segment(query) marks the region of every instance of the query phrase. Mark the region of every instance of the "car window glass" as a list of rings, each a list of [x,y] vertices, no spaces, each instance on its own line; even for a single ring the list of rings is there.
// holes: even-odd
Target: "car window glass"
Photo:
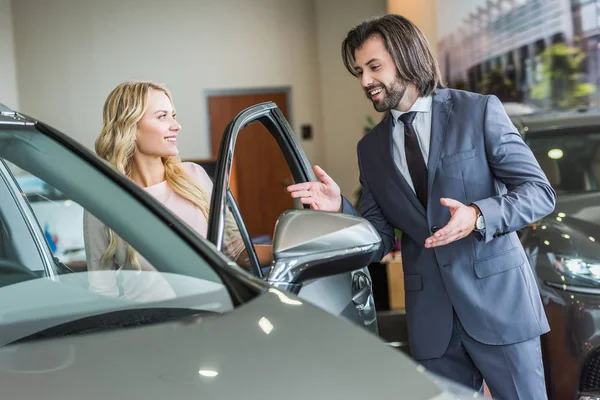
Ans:
[[[112,297],[137,301],[158,300],[166,300],[175,297],[174,290],[164,277],[140,254],[126,242],[116,236],[100,221],[78,204],[56,189],[39,178],[7,162],[24,196],[28,201],[34,216],[42,230],[43,237],[49,247],[56,272],[61,274],[77,272],[82,281],[86,282],[89,291]],[[111,237],[115,237],[114,242],[116,247],[111,251]]]
[[[600,134],[580,132],[573,130],[564,130],[566,131],[544,133],[539,131],[526,138],[527,142],[554,189],[559,193],[571,193],[596,191],[600,189]]]
[[[247,229],[255,244],[272,244],[274,230],[277,219],[282,212],[295,207],[293,200],[285,188],[293,182],[292,175],[281,149],[275,139],[261,123],[254,123],[241,130],[237,139],[234,154],[234,159],[229,187],[238,205]]]
[[[83,234],[83,221],[84,209],[61,192],[37,177],[9,162],[6,162],[14,176],[21,190],[22,195],[26,198],[42,230],[44,238],[53,254],[69,267],[77,270],[87,270],[85,248]]]
[[[0,129],[0,163],[11,167],[15,191],[30,211],[18,214],[22,223],[28,222],[31,235],[41,239],[24,253],[35,254],[36,262],[19,256],[12,245],[2,246],[0,265],[0,303],[4,305],[0,313],[0,323],[18,325],[40,320],[40,329],[74,318],[142,307],[151,308],[186,309],[213,313],[230,311],[234,305],[228,290],[210,264],[154,214],[146,208],[133,196],[90,164],[49,138],[36,132],[10,131]],[[11,337],[0,335],[0,345],[18,339],[24,332],[12,330]],[[1,201],[0,215],[11,213],[8,201]],[[0,230],[6,237],[6,224],[2,224]],[[26,271],[39,270],[36,275]],[[140,188],[140,196],[147,196]],[[21,239],[12,237],[12,243]]]
[[[236,254],[240,254],[239,259],[235,260],[238,264],[247,268],[253,268],[253,254],[257,245],[272,245],[275,227],[278,217],[285,211],[292,208],[301,208],[300,203],[293,200],[285,188],[294,182],[289,166],[277,141],[264,125],[255,123],[247,126],[240,131],[236,141],[230,179],[227,187],[231,194],[234,203],[228,202],[227,220],[222,251],[231,258],[233,248],[237,249]],[[268,267],[263,267],[264,274],[268,273]],[[239,219],[233,216],[239,212]],[[248,252],[248,246],[255,247]]]
[[[23,214],[26,210],[26,204],[23,202],[19,203],[20,194],[11,189],[9,177],[4,177],[0,173],[0,262],[7,264],[6,268],[17,265],[26,266],[22,272],[30,277],[40,277],[53,275],[54,270],[47,270],[48,260],[44,260],[44,241],[32,234],[33,228],[23,216]],[[6,277],[6,279],[11,279],[11,277]]]

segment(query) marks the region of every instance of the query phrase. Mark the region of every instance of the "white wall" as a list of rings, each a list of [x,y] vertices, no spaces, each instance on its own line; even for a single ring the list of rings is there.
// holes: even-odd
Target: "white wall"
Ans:
[[[13,109],[19,110],[19,101],[16,82],[16,67],[15,54],[11,0],[0,0],[0,94],[0,102]]]
[[[356,153],[356,144],[363,135],[363,129],[366,125],[366,119],[369,114],[377,123],[382,116],[374,110],[372,104],[366,97],[357,78],[353,77],[344,67],[341,57],[341,44],[350,29],[367,18],[386,14],[387,0],[316,0],[316,11],[319,63],[319,95],[321,99],[323,120],[322,126],[323,146],[323,168],[340,186],[344,195],[354,202],[354,191],[359,187]]]
[[[132,79],[147,79],[165,83],[172,92],[179,119],[183,127],[180,138],[180,155],[184,158],[207,157],[209,153],[209,135],[206,118],[206,106],[203,96],[204,90],[292,86],[292,124],[297,133],[301,124],[311,123],[314,128],[315,140],[301,142],[311,162],[320,162],[322,130],[318,80],[319,72],[314,2],[309,0],[195,0],[16,0],[13,4],[19,96],[22,110],[64,131],[91,148],[100,129],[102,105],[110,90],[121,81]]]
[[[346,71],[341,61],[340,46],[349,29],[366,18],[386,13],[387,0],[209,0],[26,0],[13,0],[13,16],[20,109],[56,127],[91,148],[101,126],[101,110],[105,97],[116,84],[129,79],[148,79],[164,83],[171,89],[183,129],[179,140],[181,156],[185,158],[207,157],[209,153],[209,138],[204,97],[205,90],[292,86],[291,112],[293,129],[298,133],[302,124],[313,124],[314,139],[300,142],[311,161],[322,165],[340,185],[345,195],[351,198],[358,185],[358,171],[356,159],[356,144],[362,136],[367,115],[381,119],[364,95],[357,80]],[[0,0],[9,5],[10,0]]]

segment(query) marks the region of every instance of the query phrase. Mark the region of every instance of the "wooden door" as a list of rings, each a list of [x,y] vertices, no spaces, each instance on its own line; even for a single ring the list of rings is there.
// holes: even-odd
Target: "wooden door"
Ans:
[[[267,235],[272,238],[275,222],[282,212],[293,207],[293,201],[286,188],[292,181],[291,174],[281,150],[273,137],[261,124],[255,123],[244,128],[238,137],[235,149],[232,170],[232,190],[251,236]],[[208,103],[212,158],[217,157],[222,135],[229,122],[241,111],[250,106],[267,101],[274,101],[288,119],[287,100],[287,93],[281,92],[234,95],[216,95],[208,97]]]

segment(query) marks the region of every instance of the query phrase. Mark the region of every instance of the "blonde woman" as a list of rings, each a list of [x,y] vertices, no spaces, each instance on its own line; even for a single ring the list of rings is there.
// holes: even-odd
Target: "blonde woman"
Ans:
[[[105,102],[103,112],[103,128],[96,141],[96,153],[107,161],[117,170],[128,177],[154,197],[203,237],[207,235],[207,223],[212,187],[212,182],[202,167],[193,163],[182,163],[178,156],[177,139],[181,126],[178,122],[170,93],[166,88],[156,83],[141,81],[121,83],[111,92]],[[156,277],[155,281],[132,285],[123,284],[117,285],[116,270],[155,271],[153,267],[130,246],[87,212],[84,216],[84,234],[91,290],[110,295],[123,295],[123,286],[128,297],[142,298],[146,295],[172,297],[172,289],[156,274],[142,274]],[[243,267],[249,267],[249,260],[240,234],[230,217],[226,227],[224,253]],[[271,246],[255,246],[261,265],[269,265],[272,260]]]

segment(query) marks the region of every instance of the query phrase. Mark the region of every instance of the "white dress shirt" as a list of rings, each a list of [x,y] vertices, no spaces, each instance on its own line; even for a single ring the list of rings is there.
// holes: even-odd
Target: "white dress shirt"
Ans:
[[[417,136],[422,155],[426,165],[428,165],[428,158],[430,146],[431,132],[432,108],[432,96],[426,97],[419,97],[409,111],[417,112],[412,124]],[[414,192],[414,186],[409,172],[405,154],[404,139],[404,124],[398,119],[404,112],[392,109],[391,112],[394,122],[393,134],[393,158],[397,167],[406,181]]]

